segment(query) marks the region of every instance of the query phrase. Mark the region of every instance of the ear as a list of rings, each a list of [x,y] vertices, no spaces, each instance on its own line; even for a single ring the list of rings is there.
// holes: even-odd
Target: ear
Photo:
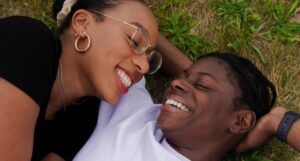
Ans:
[[[81,9],[77,10],[73,15],[72,20],[72,28],[74,29],[75,33],[79,35],[80,37],[84,37],[84,32],[86,32],[88,27],[94,19],[93,18],[90,12],[89,12],[86,10]]]
[[[229,128],[229,132],[235,134],[243,134],[249,132],[254,126],[256,122],[256,116],[254,112],[250,110],[246,109],[241,109],[243,110],[238,110],[234,112],[234,117],[231,123]]]

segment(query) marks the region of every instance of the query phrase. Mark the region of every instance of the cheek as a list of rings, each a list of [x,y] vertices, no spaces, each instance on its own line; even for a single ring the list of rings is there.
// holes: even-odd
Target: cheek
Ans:
[[[111,53],[115,51],[113,50],[120,50],[124,47],[121,46],[124,46],[124,42],[126,42],[119,30],[114,31],[114,28],[110,29],[110,28],[108,29],[101,29],[104,31],[94,31],[91,41],[92,41],[92,47],[95,48],[96,52],[107,53]]]
[[[91,52],[86,54],[89,54],[89,61],[90,65],[93,65],[96,70],[108,70],[110,71],[114,69],[116,65],[117,65],[122,61],[127,58],[128,55],[120,46],[108,43],[109,44],[105,43],[103,44],[99,43],[101,44],[92,48],[91,47]]]
[[[228,116],[229,118],[232,114],[231,103],[227,97],[228,96],[220,95],[215,95],[211,100],[209,103],[210,107],[206,115],[210,118],[206,118],[211,122],[212,130],[215,131],[223,131],[227,129],[227,127],[226,125],[228,121]]]
[[[95,75],[91,78],[91,82],[93,85],[94,93],[94,97],[95,96],[109,103],[115,103],[118,101],[119,97],[119,92],[118,88],[113,71],[103,68],[98,70],[92,75]]]
[[[223,101],[224,99],[225,98],[216,93],[210,92],[212,93],[206,93],[198,94],[196,100],[197,98],[197,106],[196,117],[198,121],[196,122],[201,122],[202,125],[208,128],[210,127],[208,126],[217,126],[214,124],[221,124],[223,120],[223,116],[228,114],[226,109],[228,105],[227,104],[227,103]]]
[[[197,92],[195,98],[195,99],[198,115],[200,114],[204,114],[206,115],[210,113],[211,113],[212,107],[215,102],[214,97],[215,96],[213,96],[207,92],[204,92],[200,91],[202,92]]]

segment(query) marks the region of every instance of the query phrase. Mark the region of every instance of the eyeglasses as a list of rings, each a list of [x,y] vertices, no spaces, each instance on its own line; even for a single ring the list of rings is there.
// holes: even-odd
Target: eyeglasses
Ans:
[[[130,43],[131,48],[134,53],[139,55],[144,54],[148,55],[147,56],[147,59],[150,67],[148,73],[149,74],[153,74],[161,67],[162,63],[162,57],[160,53],[154,50],[153,49],[150,43],[150,40],[149,35],[147,31],[144,27],[140,26],[137,24],[133,24],[120,19],[103,13],[98,11],[90,10],[88,11],[90,12],[98,14],[122,23],[131,27],[135,29],[135,30],[131,36],[132,37],[127,36],[130,40],[129,45]]]

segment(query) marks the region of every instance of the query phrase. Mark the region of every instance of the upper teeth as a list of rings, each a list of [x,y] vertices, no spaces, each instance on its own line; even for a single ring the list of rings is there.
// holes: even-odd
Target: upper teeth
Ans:
[[[179,102],[175,100],[171,99],[167,99],[166,101],[166,105],[167,104],[171,105],[177,108],[187,112],[187,111],[191,111],[190,110]]]
[[[132,81],[128,75],[122,70],[117,70],[117,73],[121,80],[124,86],[128,88],[129,87],[131,86],[132,82]]]

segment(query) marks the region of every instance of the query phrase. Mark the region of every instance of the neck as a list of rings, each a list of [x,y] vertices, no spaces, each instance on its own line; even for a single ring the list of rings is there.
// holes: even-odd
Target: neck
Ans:
[[[64,37],[66,36],[61,36],[62,48],[62,52],[59,62],[60,60],[59,66],[57,70],[57,75],[54,84],[52,88],[51,96],[49,102],[46,113],[46,119],[48,119],[52,116],[59,110],[75,102],[81,98],[87,95],[87,92],[82,89],[87,89],[82,86],[84,84],[82,79],[80,79],[85,77],[81,76],[76,62],[75,55],[74,47],[72,45],[72,40],[69,40]]]

